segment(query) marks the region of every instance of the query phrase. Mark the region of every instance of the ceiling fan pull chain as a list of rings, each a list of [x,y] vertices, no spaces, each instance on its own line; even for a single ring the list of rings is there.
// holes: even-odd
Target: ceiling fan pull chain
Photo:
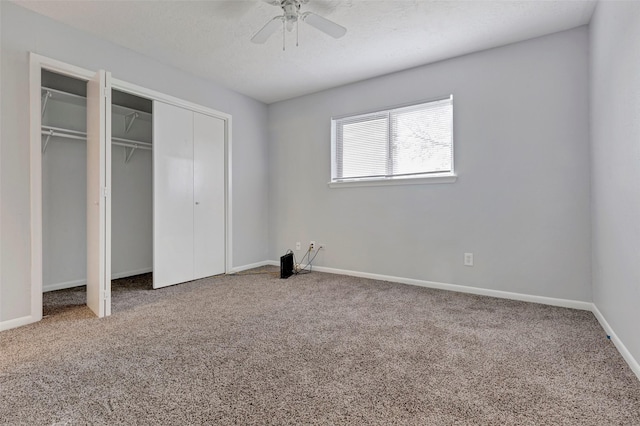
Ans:
[[[283,51],[285,51],[285,42],[286,24],[286,19],[283,19]]]
[[[296,19],[296,47],[300,46],[299,45],[299,19],[300,18]]]

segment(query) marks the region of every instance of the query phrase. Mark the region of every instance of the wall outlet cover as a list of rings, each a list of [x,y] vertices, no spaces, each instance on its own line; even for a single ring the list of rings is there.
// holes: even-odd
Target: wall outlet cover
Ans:
[[[464,253],[464,265],[467,266],[473,266],[474,262],[473,255],[473,253]]]

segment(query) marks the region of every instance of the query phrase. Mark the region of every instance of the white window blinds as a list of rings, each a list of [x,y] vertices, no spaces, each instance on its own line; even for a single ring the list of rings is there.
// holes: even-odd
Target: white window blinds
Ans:
[[[382,179],[398,177],[418,177],[431,174],[453,172],[453,145],[452,130],[453,112],[452,97],[441,100],[362,115],[333,119],[334,163],[332,181],[364,179]]]

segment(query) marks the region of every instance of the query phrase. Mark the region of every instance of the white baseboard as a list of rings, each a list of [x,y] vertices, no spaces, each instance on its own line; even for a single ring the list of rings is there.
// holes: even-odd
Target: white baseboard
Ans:
[[[28,316],[21,317],[14,319],[0,322],[0,331],[4,331],[26,325],[38,321],[32,316],[30,315]]]
[[[378,280],[405,284],[424,287],[473,294],[535,303],[591,311],[592,309],[592,303],[567,299],[554,298],[488,289],[422,280],[355,271],[332,268],[320,266],[313,266],[313,271],[323,272],[351,276]],[[269,264],[274,265],[279,265],[278,261],[270,261]]]
[[[576,309],[591,311],[595,316],[622,356],[636,376],[640,379],[640,365],[613,330],[595,304],[587,302],[531,295],[511,292],[443,283],[362,272],[339,269],[320,266],[314,266],[313,271],[351,276],[405,284],[437,289],[508,299]],[[6,330],[35,322],[31,315],[11,320],[0,322],[0,331]],[[228,273],[234,273],[268,265],[279,266],[279,261],[264,261],[232,268]],[[67,288],[86,284],[83,280],[47,286],[43,291],[49,291],[61,288]],[[151,272],[151,268],[124,274],[117,274],[121,277]],[[63,285],[69,287],[58,287]]]
[[[82,279],[80,280],[76,280],[59,283],[54,283],[46,285],[43,285],[43,292],[46,292],[82,286],[86,285],[86,279]],[[111,280],[113,280],[142,274],[152,272],[153,269],[150,267],[141,269],[116,273],[112,274]]]
[[[262,262],[258,262],[241,266],[235,267],[233,267],[226,273],[231,274],[243,271],[260,267],[274,264],[273,261],[260,261]],[[279,263],[276,264],[279,265]]]
[[[112,280],[143,274],[152,272],[154,268],[150,267],[147,267],[149,268],[144,268],[136,270],[128,271],[117,273],[112,273]]]
[[[354,271],[318,266],[313,266],[314,271],[345,275],[399,283],[458,292],[474,294],[494,297],[515,300],[590,311],[594,314],[599,322],[635,375],[640,379],[640,365],[616,334],[606,320],[595,304],[588,302],[546,297],[481,288],[406,278]],[[279,261],[270,261],[266,264],[279,265]]]
[[[314,271],[380,280],[418,286],[487,296],[515,300],[590,311],[594,314],[599,322],[635,375],[640,379],[640,364],[633,356],[615,333],[595,304],[588,302],[546,297],[481,288],[406,278],[354,271],[318,266],[313,266]],[[268,264],[279,266],[279,261],[269,261]]]
[[[592,304],[592,311],[595,316],[617,349],[639,380],[640,380],[640,365],[614,331],[604,317],[595,304]]]
[[[58,283],[47,284],[47,285],[43,284],[43,289],[42,287],[43,292],[47,292],[64,289],[71,288],[79,286],[83,286],[86,285],[86,279],[82,279],[80,280],[76,280]]]

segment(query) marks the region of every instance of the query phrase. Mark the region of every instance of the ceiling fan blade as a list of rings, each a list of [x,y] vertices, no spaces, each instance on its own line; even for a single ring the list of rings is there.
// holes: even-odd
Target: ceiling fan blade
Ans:
[[[303,13],[303,17],[304,22],[325,33],[335,38],[339,38],[345,35],[347,31],[346,28],[314,13],[310,12]]]
[[[282,16],[277,16],[271,20],[260,30],[251,38],[251,42],[258,44],[262,44],[266,42],[268,38],[280,28],[282,21]]]

